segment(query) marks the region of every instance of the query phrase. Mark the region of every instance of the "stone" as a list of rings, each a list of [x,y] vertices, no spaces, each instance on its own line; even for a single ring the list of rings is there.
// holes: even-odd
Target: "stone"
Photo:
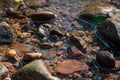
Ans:
[[[37,14],[33,14],[30,16],[32,21],[37,22],[49,22],[49,21],[54,19],[58,17],[57,16],[55,13],[47,11],[42,11],[42,12]]]
[[[0,62],[0,65],[3,65],[8,68],[12,68],[13,67],[11,62]]]
[[[0,64],[0,78],[1,80],[2,76],[7,76],[8,71],[9,72],[7,68],[3,65]]]
[[[81,58],[85,57],[85,54],[78,49],[77,48],[76,46],[70,46],[67,50],[68,56],[72,58]]]
[[[117,9],[115,7],[109,4],[99,3],[97,4],[96,2],[95,4],[91,4],[90,6],[79,13],[78,18],[77,17],[78,22],[81,21],[80,19],[84,20],[85,24],[87,21],[87,24],[94,24],[94,25],[104,20],[110,16],[107,15],[115,10],[113,9]]]
[[[26,53],[23,58],[23,60],[28,61],[32,61],[38,59],[40,59],[42,57],[42,53],[40,52],[38,53]]]
[[[55,71],[59,73],[68,75],[69,74],[79,71],[84,71],[89,69],[87,68],[89,68],[85,62],[73,59],[71,60],[64,60],[64,61],[57,64],[55,70]]]
[[[119,20],[120,16],[117,17],[119,18],[110,18],[104,21],[99,24],[98,23],[95,29],[95,33],[96,35],[107,47],[112,48],[117,48],[119,51],[120,47],[120,27],[119,29],[120,25],[120,18]]]
[[[56,77],[52,76],[48,70],[45,66],[42,60],[35,60],[33,61],[21,68],[16,72],[13,74],[12,75],[11,79],[12,77],[12,80],[61,80]]]
[[[108,51],[99,51],[96,56],[96,60],[99,64],[101,66],[107,69],[110,69],[115,68],[115,60],[112,54]]]
[[[8,49],[6,52],[6,56],[13,58],[16,56],[17,56],[17,54],[16,50],[12,49]]]
[[[22,12],[27,16],[31,16],[29,15],[35,14],[35,10],[33,9],[27,8],[29,9],[26,9]]]
[[[40,47],[44,49],[49,49],[53,47],[54,47],[54,43],[45,42],[41,42],[43,43],[40,43]]]
[[[0,9],[3,9],[4,11],[4,9],[9,7],[13,5],[13,1],[12,3],[11,0],[0,0]],[[6,6],[6,4],[7,4],[7,5]]]
[[[34,8],[44,7],[50,5],[45,1],[47,0],[30,0],[29,5],[27,5],[31,8],[36,9]]]
[[[15,35],[9,25],[10,24],[8,24],[5,22],[1,22],[0,25],[0,43],[12,43],[14,40],[15,39]]]

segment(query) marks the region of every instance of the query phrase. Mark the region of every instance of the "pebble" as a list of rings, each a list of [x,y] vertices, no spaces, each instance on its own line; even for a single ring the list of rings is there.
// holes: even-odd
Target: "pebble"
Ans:
[[[38,53],[26,53],[23,58],[23,60],[28,61],[32,61],[38,59],[40,59],[42,57],[42,53],[40,52]]]
[[[16,50],[12,49],[8,49],[6,52],[6,56],[13,58],[13,57],[17,56],[17,54]]]
[[[35,22],[47,22],[56,18],[57,18],[57,15],[55,13],[47,11],[44,11],[38,14],[32,14],[31,16],[31,20]]]
[[[51,74],[45,66],[45,65],[42,60],[35,60],[33,61],[19,69],[19,70],[12,75],[12,80],[60,80],[60,79],[51,75]]]
[[[58,63],[55,69],[55,71],[62,74],[66,74],[66,75],[79,71],[89,70],[87,69],[89,68],[85,62],[73,59],[72,60],[68,59],[69,60],[65,60],[62,62]]]
[[[115,60],[112,54],[108,51],[99,51],[96,56],[96,60],[99,64],[101,66],[107,69],[110,69],[115,68]]]

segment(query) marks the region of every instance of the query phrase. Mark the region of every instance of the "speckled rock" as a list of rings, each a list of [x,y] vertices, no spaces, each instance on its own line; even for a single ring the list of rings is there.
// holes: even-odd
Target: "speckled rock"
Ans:
[[[1,22],[0,25],[0,43],[12,43],[14,41],[15,37],[15,35],[11,29],[9,25],[10,24],[8,24],[5,22]]]
[[[56,72],[63,74],[69,74],[73,73],[77,71],[81,71],[88,70],[88,68],[89,68],[85,62],[77,60],[63,60],[65,61],[61,62],[58,64],[57,65],[55,69]]]
[[[113,56],[110,52],[106,51],[102,51],[98,52],[96,56],[96,60],[99,64],[100,65],[105,68],[108,69],[116,68],[115,67],[115,60]]]
[[[33,61],[30,63],[21,68],[15,73],[12,75],[12,80],[61,80],[57,78],[53,76],[52,76],[45,66],[42,60],[36,60],[34,61]]]

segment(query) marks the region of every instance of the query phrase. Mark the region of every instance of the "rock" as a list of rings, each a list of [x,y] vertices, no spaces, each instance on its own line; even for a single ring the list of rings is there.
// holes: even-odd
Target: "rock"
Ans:
[[[35,14],[35,10],[33,9],[26,9],[22,12],[27,16],[31,16],[29,15]],[[32,1],[33,1],[34,0],[32,0]]]
[[[97,4],[91,4],[89,7],[82,11],[80,13],[77,20],[80,21],[82,21],[79,19],[81,19],[88,22],[90,24],[96,24],[104,20],[109,17],[108,14],[109,13],[114,11],[114,9],[117,9],[115,7],[109,4],[99,3]]]
[[[120,47],[120,27],[119,29],[120,25],[120,18],[119,20],[120,16],[119,15],[117,19],[115,18],[116,19],[112,18],[108,19],[102,22],[96,26],[95,31],[96,35],[107,47],[112,48],[117,48],[119,51]]]
[[[49,29],[41,25],[39,28],[38,33],[43,40],[45,38],[48,37],[49,33]]]
[[[20,37],[23,38],[27,38],[31,37],[31,33],[25,32],[23,32]]]
[[[16,50],[12,49],[8,49],[6,52],[6,56],[11,57],[12,58],[16,56],[17,54]]]
[[[1,22],[0,25],[0,43],[12,43],[14,41],[15,37],[15,35],[9,26],[6,22]]]
[[[76,58],[80,58],[85,57],[85,54],[78,49],[77,48],[76,46],[71,46],[67,49],[68,55],[69,57]]]
[[[73,45],[77,47],[77,48],[83,52],[85,52],[85,50],[82,45],[80,41],[75,37],[74,36],[70,36],[69,38],[69,42]]]
[[[44,11],[38,14],[32,14],[31,16],[31,20],[35,22],[48,22],[58,17],[57,16],[55,13],[47,11]]]
[[[15,73],[12,75],[12,80],[61,80],[57,78],[53,76],[52,76],[45,66],[42,60],[35,60],[33,61],[21,68]]]
[[[65,60],[62,62],[58,63],[55,69],[56,72],[63,74],[68,74],[66,75],[79,71],[89,70],[87,69],[89,68],[86,63],[82,61],[76,60],[72,59],[74,60]]]
[[[49,34],[49,37],[48,37],[50,41],[55,42],[60,41],[63,36],[64,36],[60,31],[56,30],[51,30]]]
[[[115,60],[113,56],[110,52],[106,51],[102,51],[98,52],[98,54],[96,56],[96,60],[99,64],[101,66],[107,69],[110,69],[115,68]]]
[[[13,5],[13,1],[12,3],[11,0],[0,0],[0,9],[3,9],[4,11],[4,9],[9,7]],[[7,4],[7,5],[6,6],[6,4]]]
[[[40,47],[44,49],[49,49],[53,47],[54,47],[54,43],[45,42],[41,42],[43,43],[40,43]]]
[[[8,71],[9,72],[7,68],[3,65],[0,64],[0,79],[2,79],[2,76],[7,76]]]
[[[38,59],[40,59],[42,57],[42,53],[38,52],[40,53],[26,53],[23,58],[23,60],[28,61],[32,61]]]
[[[0,62],[0,65],[3,65],[8,68],[8,69],[13,67],[11,62]]]
[[[34,8],[44,7],[50,5],[45,1],[47,0],[30,0],[29,5],[27,5],[31,8],[36,9]]]

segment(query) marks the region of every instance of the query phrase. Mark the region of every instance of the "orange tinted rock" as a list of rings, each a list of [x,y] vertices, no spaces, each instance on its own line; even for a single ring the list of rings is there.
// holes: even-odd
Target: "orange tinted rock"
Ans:
[[[27,61],[31,61],[36,59],[40,59],[42,57],[42,53],[38,52],[40,53],[26,53],[23,58],[23,59]]]
[[[12,68],[12,63],[10,62],[0,62],[0,65],[3,65],[8,68]]]
[[[56,66],[55,71],[62,74],[70,74],[74,72],[84,70],[88,70],[88,67],[86,63],[82,61],[76,60],[66,60],[62,62],[61,62]]]
[[[14,49],[10,49],[6,51],[6,56],[10,57],[14,57],[18,54],[17,53]]]

